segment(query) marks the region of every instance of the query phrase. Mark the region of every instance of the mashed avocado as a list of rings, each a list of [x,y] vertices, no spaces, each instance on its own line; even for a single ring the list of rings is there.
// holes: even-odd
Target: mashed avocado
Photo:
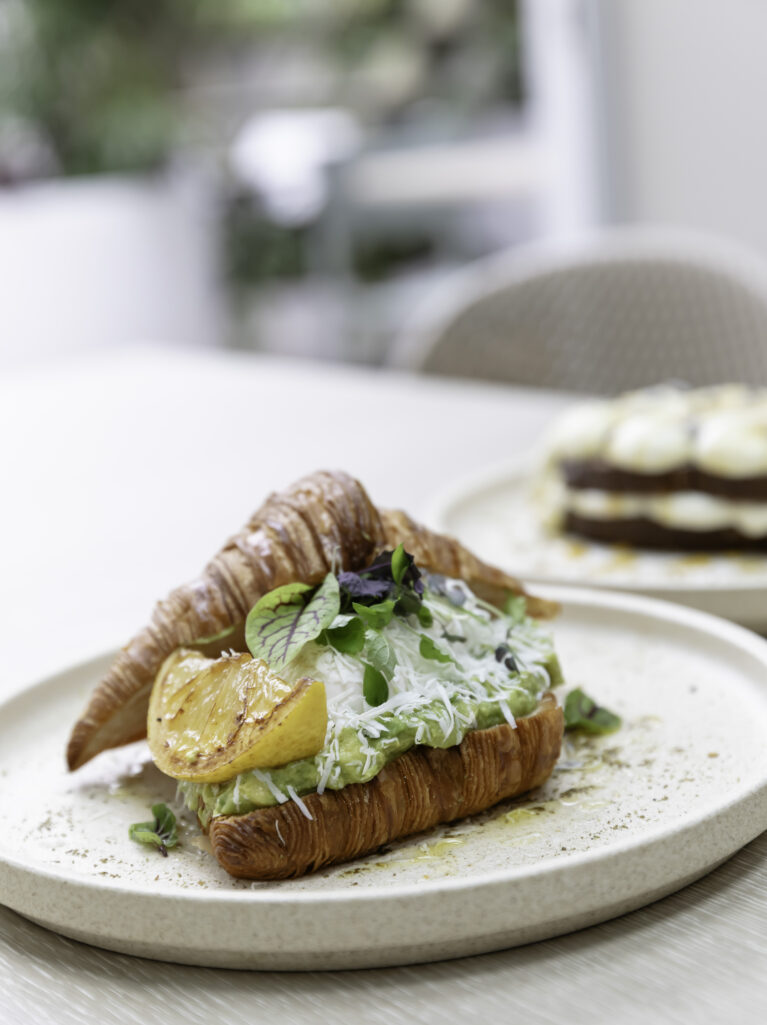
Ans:
[[[212,784],[179,783],[186,802],[206,824],[213,816],[238,814],[298,798],[304,794],[371,781],[390,760],[419,744],[443,749],[459,743],[470,730],[489,727],[533,713],[543,692],[561,681],[560,667],[549,637],[534,620],[525,618],[522,599],[514,599],[508,615],[481,601],[461,582],[434,575],[424,575],[418,605],[390,617],[373,615],[382,605],[338,615],[322,638],[308,642],[280,675],[291,682],[307,675],[325,682],[328,698],[328,725],[323,748],[314,756],[268,770],[249,770],[226,782]],[[348,625],[363,612],[358,645],[342,641],[355,632]]]

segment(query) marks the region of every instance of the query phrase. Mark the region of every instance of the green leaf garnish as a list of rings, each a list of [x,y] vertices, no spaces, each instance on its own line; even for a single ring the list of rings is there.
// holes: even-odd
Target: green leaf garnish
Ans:
[[[390,623],[394,613],[396,601],[391,599],[372,605],[367,606],[355,602],[351,605],[366,627],[375,630],[380,630],[386,627]]]
[[[367,703],[372,706],[378,706],[388,700],[389,692],[388,684],[383,674],[371,664],[363,663],[365,667],[363,681],[363,694]]]
[[[409,615],[418,615],[422,607],[422,599],[420,595],[414,591],[402,588],[396,603],[395,610],[398,615],[405,617]]]
[[[357,572],[343,571],[338,574],[341,596],[341,611],[350,611],[353,603],[370,607],[391,599],[395,600],[395,614],[403,616],[417,613],[421,605],[424,587],[420,572],[416,566],[413,557],[400,545],[397,550],[381,552],[371,565]]]
[[[564,717],[566,729],[570,730],[579,729],[592,734],[607,734],[619,729],[621,725],[621,718],[607,709],[598,705],[578,687],[567,695],[564,706]]]
[[[353,655],[359,653],[365,645],[365,626],[361,619],[355,616],[342,626],[326,629],[321,636],[323,641],[329,644],[336,650],[342,653]]]
[[[339,612],[340,598],[338,581],[333,573],[329,573],[307,602],[308,594],[313,590],[308,584],[296,583],[281,586],[264,595],[251,610],[246,621],[245,635],[248,648],[253,656],[267,661],[274,672],[279,672],[294,658],[306,643],[316,638],[328,627]]]
[[[419,646],[419,653],[424,659],[436,661],[440,663],[451,663],[458,665],[455,659],[448,653],[439,648],[437,644],[432,639],[426,635],[422,634]]]
[[[366,634],[365,654],[367,661],[383,674],[386,679],[391,679],[396,667],[396,659],[391,645],[384,635],[379,632],[372,631]]]
[[[404,578],[412,562],[412,558],[405,552],[404,545],[400,544],[392,553],[391,560],[391,572],[393,581],[398,585],[402,584]]]
[[[203,646],[224,640],[229,637],[234,635],[237,628],[236,623],[213,635],[198,638],[188,643],[187,647]]]
[[[526,615],[526,599],[524,595],[519,595],[510,593],[507,598],[504,604],[503,611],[505,615],[512,619],[515,624],[523,621]]]
[[[175,814],[163,803],[152,805],[151,810],[154,817],[153,821],[142,823],[136,823],[129,826],[129,838],[137,842],[156,846],[164,857],[167,857],[168,849],[176,846],[178,842]]]
[[[420,624],[425,627],[430,627],[433,623],[433,616],[429,608],[422,604],[418,609],[417,616]]]

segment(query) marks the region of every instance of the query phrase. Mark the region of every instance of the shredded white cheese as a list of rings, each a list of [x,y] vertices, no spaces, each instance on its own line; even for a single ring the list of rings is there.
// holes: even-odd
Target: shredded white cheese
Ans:
[[[313,821],[313,817],[306,805],[297,793],[293,786],[288,785],[287,788],[291,798],[296,804],[303,815],[309,820]]]
[[[498,705],[507,722],[512,728],[516,728],[516,723],[507,701],[503,700],[499,700]]]
[[[320,796],[324,792],[333,767],[333,762],[328,758],[325,762],[317,787],[317,792]]]
[[[272,779],[271,774],[267,771],[257,769],[253,769],[252,772],[258,779],[266,785],[279,804],[285,803],[288,798],[276,785]]]
[[[328,725],[322,750],[313,758],[311,789],[322,795],[327,789],[340,789],[351,780],[372,778],[389,757],[389,739],[396,750],[399,732],[407,732],[406,745],[423,743],[447,747],[460,742],[485,714],[481,707],[494,704],[503,718],[513,729],[517,726],[510,706],[516,692],[535,698],[552,684],[545,661],[551,656],[548,640],[531,621],[513,625],[508,617],[494,614],[459,581],[446,581],[452,592],[466,597],[460,607],[429,589],[423,601],[434,622],[425,627],[414,618],[394,617],[379,637],[384,637],[392,658],[387,670],[388,700],[372,708],[363,695],[364,664],[370,656],[365,649],[358,655],[345,654],[328,645],[309,642],[281,674],[290,683],[307,676],[324,681],[327,695]],[[292,798],[307,819],[313,818],[294,786],[287,785],[279,769],[251,771],[280,805]],[[241,793],[239,777],[230,791],[230,801],[238,811],[249,800]],[[437,657],[426,658],[421,652],[425,636],[436,649]],[[333,625],[342,626],[350,617],[338,616]],[[523,683],[513,667],[526,676]]]

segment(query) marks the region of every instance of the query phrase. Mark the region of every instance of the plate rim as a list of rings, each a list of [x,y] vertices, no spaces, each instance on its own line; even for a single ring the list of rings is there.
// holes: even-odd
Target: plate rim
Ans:
[[[128,884],[23,863],[0,847],[0,870],[45,879],[72,889],[93,893],[124,894],[139,898],[191,902],[194,906],[207,904],[240,905],[243,901],[262,907],[290,904],[315,905],[343,903],[360,906],[386,899],[405,900],[416,895],[434,896],[447,891],[460,894],[538,877],[542,878],[587,867],[594,861],[611,860],[673,838],[675,834],[694,830],[767,792],[767,771],[762,778],[735,789],[725,804],[650,829],[638,837],[627,837],[609,845],[571,853],[565,858],[551,857],[535,863],[496,869],[481,877],[448,877],[410,883],[388,884],[384,893],[378,888],[354,890],[350,887],[310,891],[289,891],[283,888],[179,891],[156,891],[132,882]],[[661,622],[696,629],[738,648],[763,664],[767,688],[767,640],[748,629],[713,614],[645,595],[595,588],[557,584],[540,588],[542,594],[565,605],[569,602],[581,609],[594,607],[647,615]],[[89,668],[114,656],[117,651],[109,650],[99,655],[74,664],[15,691],[0,703],[0,723],[11,704],[30,697],[34,691],[54,686],[61,677],[87,673]],[[727,857],[765,830],[763,824],[747,839],[733,849]]]
[[[425,508],[423,522],[432,529],[452,535],[453,531],[448,521],[449,508],[471,498],[479,492],[505,484],[526,483],[532,479],[540,461],[530,454],[519,454],[471,472],[445,486],[429,502]],[[660,600],[668,600],[667,596],[677,594],[686,596],[701,592],[701,585],[679,579],[671,580],[660,579],[648,584],[625,581],[590,579],[572,584],[561,577],[535,571],[530,573],[522,571],[518,575],[526,581],[540,585],[583,587],[600,591],[620,590],[632,594],[656,597]],[[715,592],[720,596],[732,593],[740,595],[767,590],[767,569],[764,576],[735,583],[716,581],[705,584],[705,590]],[[583,544],[596,544],[583,538]]]

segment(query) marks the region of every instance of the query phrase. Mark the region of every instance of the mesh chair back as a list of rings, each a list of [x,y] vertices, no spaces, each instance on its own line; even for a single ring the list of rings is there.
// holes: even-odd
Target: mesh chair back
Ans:
[[[397,346],[407,365],[427,372],[608,395],[673,379],[699,386],[731,381],[767,384],[767,272],[761,261],[747,253],[695,236],[663,235],[629,230],[602,235],[574,253],[552,255],[538,249],[512,251],[478,262],[449,283],[442,294],[427,302]]]

